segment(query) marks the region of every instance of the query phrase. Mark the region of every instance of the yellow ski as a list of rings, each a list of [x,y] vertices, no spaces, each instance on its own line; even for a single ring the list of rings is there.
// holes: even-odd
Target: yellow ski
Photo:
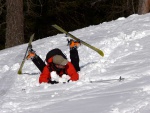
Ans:
[[[103,51],[87,43],[83,41],[71,34],[66,31],[59,26],[55,24],[56,25],[52,25],[52,26],[63,33],[64,33],[72,38],[81,42],[81,43],[95,51],[103,57],[104,55]]]

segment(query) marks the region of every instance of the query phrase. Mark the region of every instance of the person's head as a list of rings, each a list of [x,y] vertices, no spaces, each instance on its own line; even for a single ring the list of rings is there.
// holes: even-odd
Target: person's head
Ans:
[[[68,60],[67,60],[60,55],[55,55],[53,58],[53,62],[57,68],[62,69],[64,69],[66,65],[68,62]]]

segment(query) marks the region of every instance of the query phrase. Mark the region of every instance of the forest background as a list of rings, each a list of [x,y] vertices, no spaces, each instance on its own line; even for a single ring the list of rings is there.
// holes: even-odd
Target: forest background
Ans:
[[[139,4],[143,5],[142,4],[141,1],[150,1],[148,0],[0,0],[0,50],[9,47],[13,47],[13,46],[28,42],[31,34],[35,33],[35,37],[34,40],[41,39],[50,36],[55,35],[59,32],[50,26],[56,24],[57,24],[62,27],[67,31],[71,31],[91,25],[95,25],[99,24],[103,22],[106,22],[114,20],[120,17],[127,17],[132,14],[138,14],[140,13],[139,8]],[[11,13],[17,11],[16,14],[12,15],[18,17],[18,21],[17,22],[17,18],[15,18],[16,22],[9,22],[11,18]],[[19,19],[23,20],[22,28],[15,31],[15,24],[19,25],[20,23]],[[23,18],[20,14],[19,14],[22,9]],[[22,34],[17,37],[17,33]],[[18,42],[17,41],[21,39],[22,37],[22,41]],[[23,29],[23,32],[21,33],[20,32],[21,29]],[[10,32],[14,33],[16,35],[12,35]],[[15,43],[13,45],[13,42],[17,42]],[[8,43],[6,42],[11,41]],[[15,8],[10,8],[13,7]],[[7,29],[9,28],[10,30]]]

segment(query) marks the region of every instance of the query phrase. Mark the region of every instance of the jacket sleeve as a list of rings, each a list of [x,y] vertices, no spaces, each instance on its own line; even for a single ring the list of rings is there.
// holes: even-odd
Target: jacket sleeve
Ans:
[[[66,71],[69,76],[70,76],[70,80],[75,81],[79,80],[79,75],[75,69],[72,63],[70,62],[69,61],[66,67]]]
[[[48,66],[45,66],[42,73],[41,74],[39,78],[39,83],[45,82],[48,83],[48,81],[50,78],[50,72],[48,68]]]

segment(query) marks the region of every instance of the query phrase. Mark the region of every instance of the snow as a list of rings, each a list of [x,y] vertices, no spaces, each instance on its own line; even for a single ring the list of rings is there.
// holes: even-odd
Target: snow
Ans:
[[[81,29],[76,30],[71,32],[72,34],[90,44],[104,51],[105,56],[102,57],[94,51],[87,47],[82,45],[78,48],[80,59],[80,63],[81,71],[79,72],[80,80],[76,82],[72,82],[64,84],[62,83],[54,85],[43,83],[39,85],[38,80],[40,73],[36,66],[29,60],[27,60],[23,68],[23,75],[18,75],[17,72],[23,58],[27,45],[27,44],[22,45],[0,51],[0,113],[92,113],[149,113],[150,109],[150,39],[150,14],[142,15],[133,14],[127,18],[121,17],[119,19],[97,25],[91,26]],[[39,40],[33,42],[33,48],[40,57],[44,60],[46,53],[50,50],[54,48],[60,48],[67,56],[69,61],[69,48],[66,41],[67,37],[63,34],[56,34],[58,35],[49,37]],[[120,82],[116,80],[108,81],[106,80],[112,79],[116,79],[120,77],[120,76],[126,79]],[[91,80],[95,81],[100,80],[101,82],[90,83]]]

